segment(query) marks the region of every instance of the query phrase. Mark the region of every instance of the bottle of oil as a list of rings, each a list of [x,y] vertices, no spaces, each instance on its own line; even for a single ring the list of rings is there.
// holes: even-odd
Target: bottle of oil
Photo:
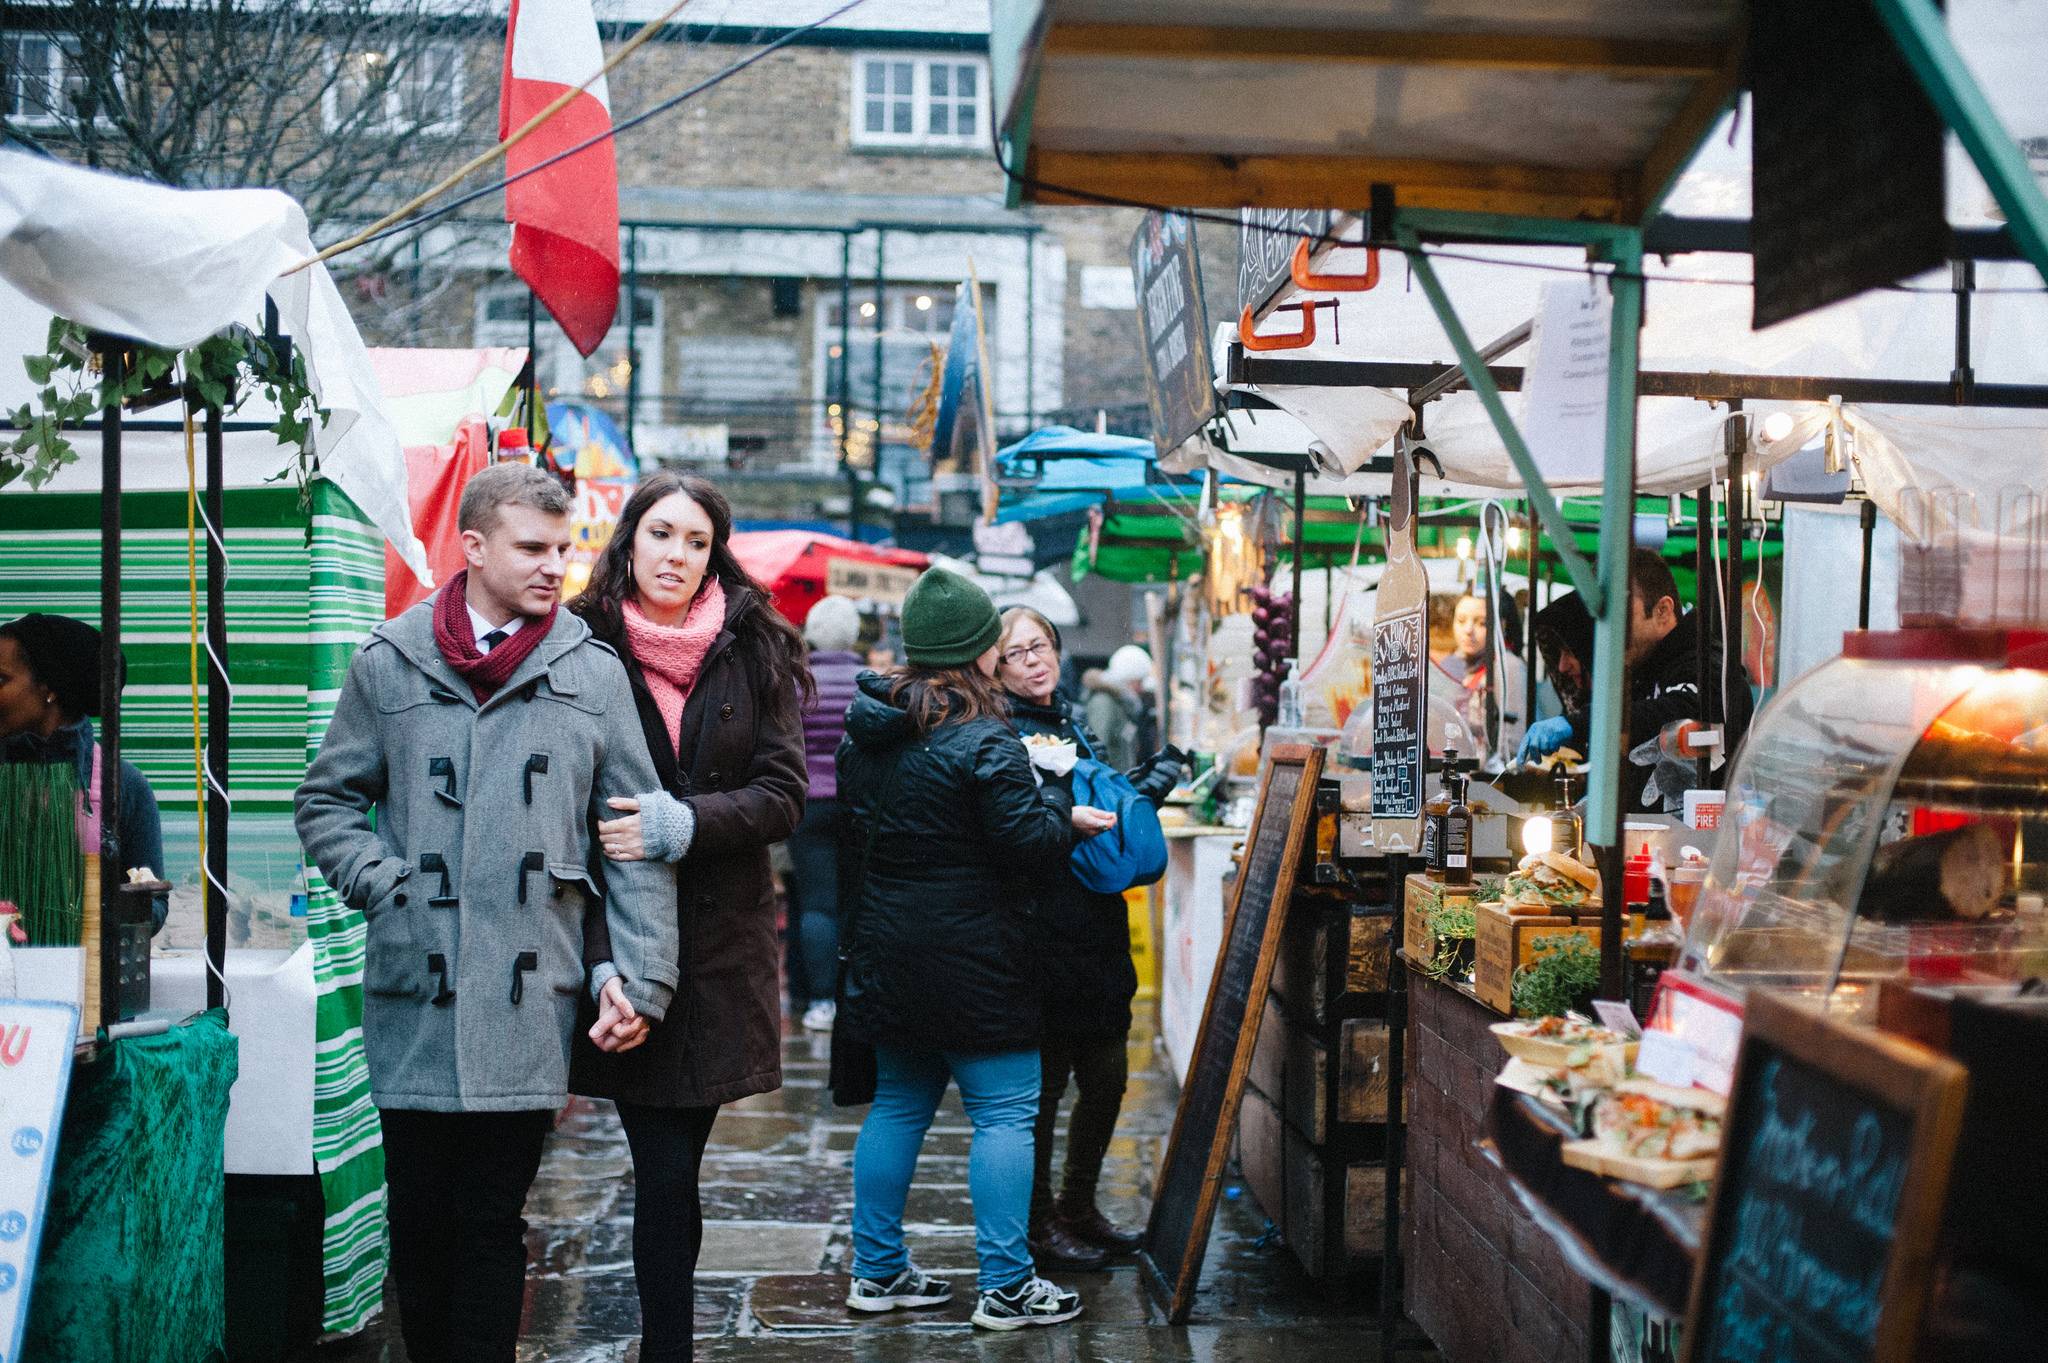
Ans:
[[[1445,820],[1452,803],[1452,791],[1457,753],[1455,747],[1447,747],[1442,758],[1441,781],[1437,794],[1424,804],[1421,852],[1426,873],[1431,877],[1442,880],[1447,878]]]
[[[1444,866],[1442,877],[1448,885],[1470,885],[1473,880],[1474,819],[1468,802],[1469,790],[1469,773],[1454,770],[1450,777],[1452,788],[1440,835]]]

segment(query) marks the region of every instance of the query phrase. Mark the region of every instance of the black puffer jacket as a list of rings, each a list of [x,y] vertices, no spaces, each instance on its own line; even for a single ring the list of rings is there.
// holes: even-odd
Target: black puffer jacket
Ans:
[[[867,846],[868,820],[875,821],[846,948],[848,966],[837,1025],[876,1045],[982,1054],[1036,1049],[1041,1035],[1035,958],[1046,940],[1032,913],[1032,890],[1063,866],[1071,843],[1071,795],[1060,780],[1037,787],[1019,734],[996,719],[946,724],[920,736],[906,712],[889,701],[885,679],[864,671],[837,757],[838,797],[853,814],[855,856]]]
[[[1038,882],[1036,900],[1041,923],[1039,955],[1046,1035],[1083,1040],[1122,1039],[1129,1031],[1137,978],[1132,956],[1126,904],[1122,896],[1090,890],[1079,881],[1068,861]],[[1012,697],[1012,718],[1019,732],[1074,740],[1079,733],[1093,753],[1104,754],[1104,746],[1075,711],[1057,697],[1051,707]]]

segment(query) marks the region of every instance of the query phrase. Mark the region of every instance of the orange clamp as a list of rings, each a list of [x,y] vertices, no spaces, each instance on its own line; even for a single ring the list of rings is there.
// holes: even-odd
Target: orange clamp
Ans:
[[[1316,339],[1315,310],[1323,306],[1336,307],[1335,301],[1316,300],[1305,303],[1283,305],[1274,311],[1300,310],[1303,316],[1302,327],[1298,333],[1277,335],[1260,335],[1255,332],[1252,309],[1247,305],[1241,313],[1239,327],[1240,342],[1248,352],[1265,352],[1301,349],[1313,345]]]
[[[1314,292],[1359,292],[1371,290],[1379,283],[1380,273],[1379,248],[1367,247],[1368,263],[1364,275],[1326,275],[1312,273],[1310,267],[1310,241],[1305,238],[1298,243],[1292,259],[1290,273],[1294,283],[1303,290]]]

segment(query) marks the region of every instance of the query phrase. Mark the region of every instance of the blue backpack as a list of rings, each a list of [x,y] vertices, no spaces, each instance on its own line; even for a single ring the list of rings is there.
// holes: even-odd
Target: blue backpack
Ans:
[[[1074,803],[1112,812],[1118,820],[1114,828],[1080,839],[1069,854],[1073,871],[1084,886],[1099,893],[1114,894],[1159,880],[1166,868],[1169,853],[1157,811],[1124,774],[1097,758],[1076,725],[1076,744],[1082,754],[1071,773]]]

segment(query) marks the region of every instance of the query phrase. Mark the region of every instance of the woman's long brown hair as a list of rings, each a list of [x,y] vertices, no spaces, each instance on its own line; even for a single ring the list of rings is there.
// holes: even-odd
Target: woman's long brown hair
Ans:
[[[937,668],[907,664],[887,671],[890,701],[904,710],[921,735],[944,725],[988,718],[1009,724],[1009,698],[998,683],[971,662],[961,666]]]
[[[769,592],[742,567],[730,548],[733,519],[729,502],[710,481],[696,475],[663,470],[644,477],[626,503],[613,533],[591,573],[589,584],[567,607],[586,621],[600,638],[617,643],[625,639],[624,603],[637,595],[631,572],[632,546],[642,519],[655,504],[678,491],[704,510],[714,529],[706,575],[716,575],[729,599],[728,614],[735,622],[735,645],[761,688],[764,707],[773,715],[800,698],[806,709],[815,699],[815,685],[808,663],[808,652],[798,631],[774,606]],[[741,603],[730,601],[738,593]]]

